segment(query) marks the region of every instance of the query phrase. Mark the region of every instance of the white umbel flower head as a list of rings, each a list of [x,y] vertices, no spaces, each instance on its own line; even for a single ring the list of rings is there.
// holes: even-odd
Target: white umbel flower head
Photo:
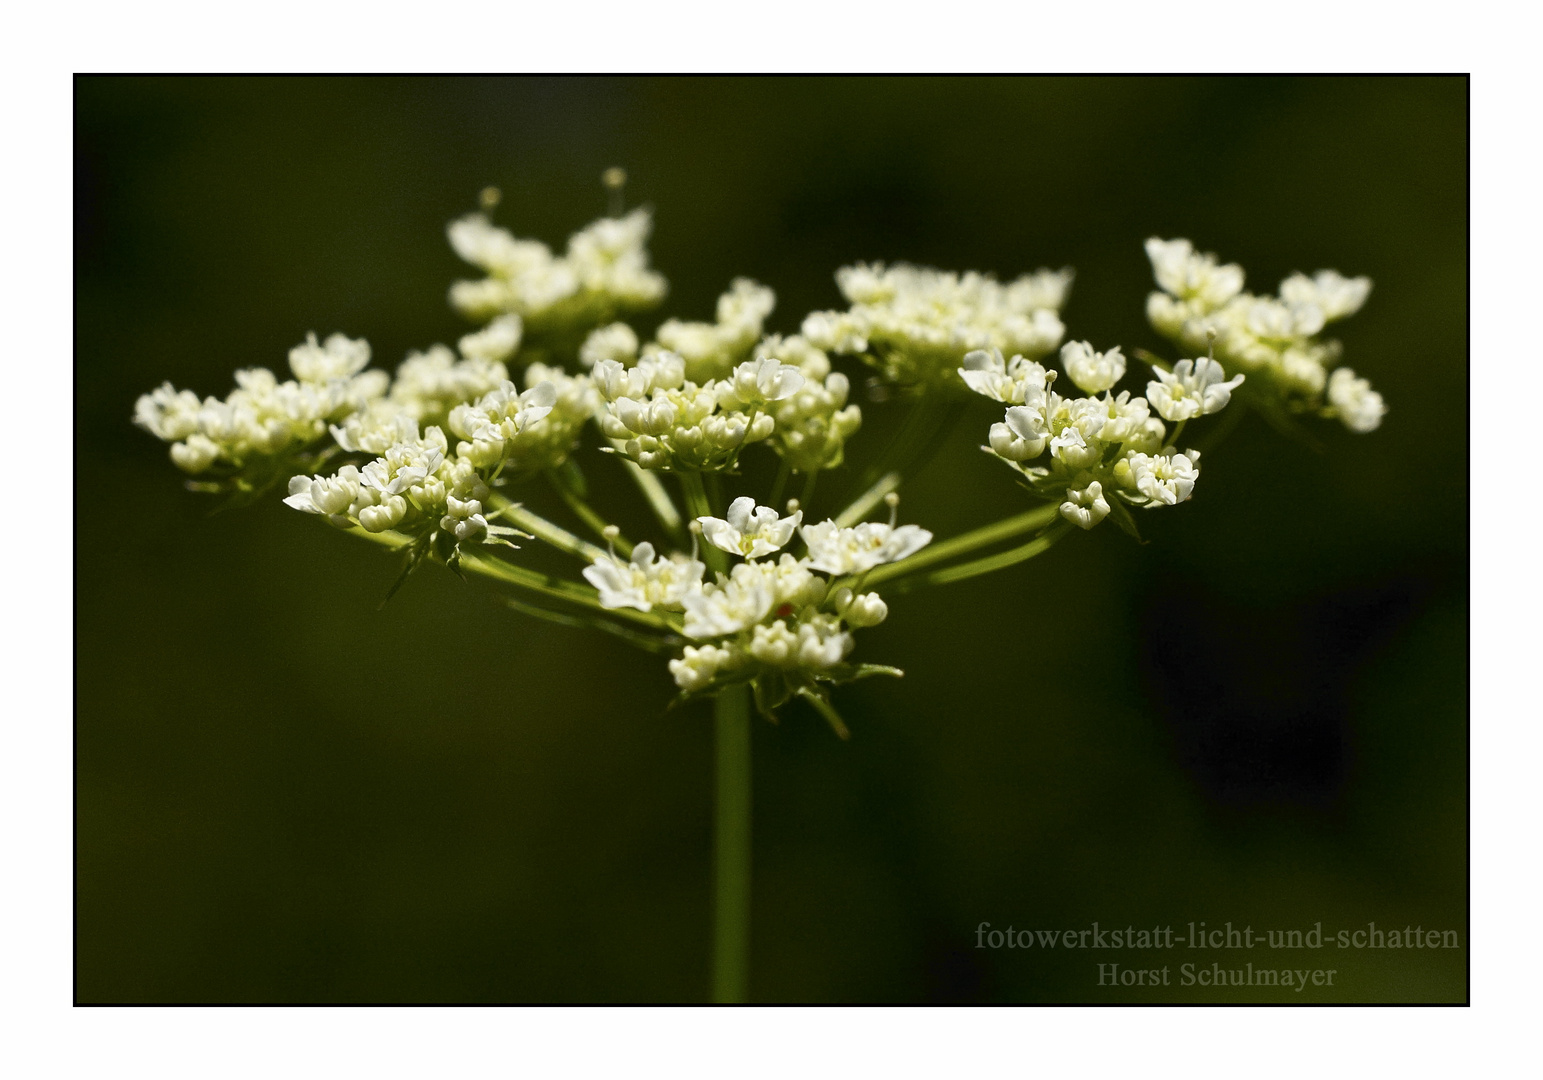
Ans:
[[[655,332],[659,348],[676,353],[683,359],[688,377],[699,383],[726,377],[736,366],[748,357],[761,337],[764,321],[775,305],[775,295],[772,290],[749,279],[734,279],[729,291],[718,299],[716,323],[694,322],[669,319]]]
[[[323,344],[318,344],[315,333],[309,333],[305,342],[289,352],[289,364],[297,379],[303,383],[326,383],[351,377],[368,365],[371,354],[370,346],[365,339],[350,339],[339,333],[331,334]]]
[[[583,571],[583,576],[598,590],[601,606],[610,609],[628,607],[647,612],[657,607],[680,611],[684,596],[700,587],[705,568],[701,562],[679,554],[659,559],[651,543],[643,542],[635,546],[629,560],[623,561],[613,554],[601,557]]]
[[[801,533],[809,549],[810,565],[814,568],[833,575],[860,574],[882,564],[897,562],[914,554],[931,542],[932,533],[915,525],[894,526],[876,522],[863,523],[853,528],[840,528],[834,521],[828,520],[817,524],[803,527]]]
[[[814,313],[803,323],[803,335],[824,350],[861,353],[891,381],[907,385],[927,383],[956,388],[954,377],[967,353],[992,348],[1036,358],[1049,354],[1060,344],[1065,328],[1057,314],[1071,281],[1071,272],[1042,270],[1004,285],[981,273],[957,274],[905,265],[860,264],[838,270],[836,282],[853,305],[846,313]]]
[[[1158,285],[1169,294],[1181,300],[1193,301],[1203,310],[1211,310],[1224,304],[1242,291],[1245,273],[1237,264],[1217,265],[1215,255],[1198,253],[1187,239],[1162,240],[1154,237],[1147,240],[1145,245]]]
[[[1210,358],[1177,361],[1171,373],[1154,368],[1155,380],[1148,384],[1146,398],[1163,418],[1170,421],[1180,421],[1218,412],[1229,403],[1232,391],[1244,382],[1244,376],[1240,374],[1225,382],[1225,371],[1220,363]]]
[[[1102,353],[1096,352],[1087,341],[1074,342],[1063,345],[1060,356],[1062,366],[1074,384],[1087,393],[1098,393],[1111,389],[1125,375],[1126,361],[1118,346]]]
[[[802,511],[796,511],[789,517],[780,517],[775,509],[757,505],[751,497],[741,497],[734,500],[727,512],[727,520],[710,517],[699,517],[704,539],[719,549],[750,559],[759,558],[785,547],[802,520]]]
[[[1379,427],[1387,408],[1381,395],[1372,389],[1368,380],[1356,376],[1351,369],[1342,367],[1331,373],[1328,382],[1327,397],[1333,411],[1352,432],[1367,433]]]
[[[557,391],[552,382],[546,381],[522,392],[511,382],[507,380],[473,404],[458,405],[449,413],[449,426],[454,433],[466,440],[458,444],[457,453],[479,467],[494,467],[502,461],[518,435],[550,414],[557,400]]]
[[[501,317],[482,332],[462,338],[460,344],[465,359],[459,359],[448,347],[436,345],[423,352],[412,352],[399,367],[389,392],[389,400],[404,414],[422,423],[442,423],[455,406],[471,403],[507,381],[508,373],[498,354],[502,347],[497,340],[506,330],[494,330],[504,321]],[[382,406],[377,419],[387,419],[388,413]],[[358,418],[362,427],[370,427],[369,418]],[[346,431],[357,419],[352,416],[344,425]],[[516,332],[514,346],[519,343]],[[519,317],[507,316],[517,322]]]

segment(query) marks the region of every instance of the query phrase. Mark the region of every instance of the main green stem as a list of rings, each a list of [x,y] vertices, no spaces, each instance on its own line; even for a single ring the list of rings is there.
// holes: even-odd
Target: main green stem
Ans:
[[[712,960],[712,997],[715,1004],[742,1003],[748,1000],[751,859],[752,764],[751,753],[751,693],[748,684],[741,683],[721,689],[715,700],[714,914]]]

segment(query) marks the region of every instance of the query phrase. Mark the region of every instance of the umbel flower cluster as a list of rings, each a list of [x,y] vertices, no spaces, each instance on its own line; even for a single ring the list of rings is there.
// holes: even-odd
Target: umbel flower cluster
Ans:
[[[1187,351],[1211,348],[1227,370],[1247,373],[1260,387],[1260,398],[1270,398],[1291,412],[1314,412],[1341,420],[1350,430],[1363,433],[1377,429],[1386,410],[1382,397],[1347,367],[1336,367],[1342,349],[1338,341],[1319,338],[1326,325],[1356,313],[1367,300],[1372,285],[1367,277],[1347,278],[1332,270],[1321,270],[1311,277],[1298,273],[1282,281],[1277,296],[1256,296],[1243,291],[1245,274],[1238,264],[1218,265],[1214,255],[1198,253],[1187,239],[1165,241],[1154,238],[1145,243],[1159,290],[1150,294],[1146,311],[1155,330]]]
[[[410,355],[391,374],[372,367],[369,343],[340,334],[308,338],[289,352],[289,379],[262,368],[239,371],[225,399],[164,386],[138,399],[134,422],[170,445],[171,458],[196,488],[246,501],[282,484],[288,506],[405,554],[406,574],[429,560],[495,581],[522,612],[594,625],[663,655],[682,699],[747,685],[764,715],[802,697],[844,734],[829,687],[897,668],[854,662],[855,632],[882,623],[890,611],[877,586],[904,590],[1000,569],[1041,553],[1073,527],[1089,530],[1108,517],[1135,535],[1135,511],[1175,506],[1194,497],[1202,463],[1189,424],[1228,410],[1336,418],[1354,433],[1376,429],[1386,410],[1382,398],[1339,361],[1340,346],[1320,333],[1364,304],[1371,283],[1329,271],[1289,277],[1271,298],[1243,292],[1243,270],[1198,253],[1186,239],[1146,242],[1158,287],[1146,304],[1152,326],[1181,352],[1173,359],[1065,338],[1071,270],[1038,270],[1002,284],[988,275],[879,264],[844,267],[835,276],[849,308],[810,313],[791,336],[767,331],[776,300],[771,288],[742,277],[729,284],[710,323],[667,319],[645,335],[637,318],[662,302],[668,287],[647,256],[652,216],[643,208],[601,219],[571,237],[563,254],[493,223],[496,194],[485,193],[483,210],[449,224],[450,247],[484,276],[451,285],[449,302],[476,325],[451,348],[440,343]],[[848,473],[848,443],[863,427],[849,376],[831,358],[853,358],[918,409],[928,401],[990,399],[1002,412],[980,421],[985,450],[1014,470],[1030,507],[936,545],[929,530],[897,521],[900,449],[890,449],[823,514],[814,514],[815,479],[828,472]],[[590,505],[576,451],[588,440],[630,476],[659,529],[653,538],[629,543],[606,510]],[[576,574],[558,577],[529,566],[517,544],[533,539],[579,561]],[[769,496],[744,495],[746,454],[774,454],[778,475]],[[586,540],[528,505],[543,488],[594,535]],[[784,501],[784,486],[797,476],[804,496]],[[1022,545],[981,555],[1018,537]]]

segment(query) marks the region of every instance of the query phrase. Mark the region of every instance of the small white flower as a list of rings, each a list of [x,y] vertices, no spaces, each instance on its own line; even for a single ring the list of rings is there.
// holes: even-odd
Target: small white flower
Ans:
[[[686,636],[697,640],[734,634],[762,621],[773,609],[776,599],[773,583],[759,564],[743,563],[736,566],[725,583],[720,585],[708,584],[683,596],[682,603],[686,614],[683,631]]]
[[[755,325],[759,336],[759,327],[775,306],[775,294],[772,289],[747,278],[736,278],[731,284],[730,290],[719,297],[716,307],[716,316],[719,326],[732,326]]]
[[[1088,437],[1077,426],[1068,426],[1050,441],[1050,449],[1054,458],[1067,468],[1073,470],[1085,469],[1095,464],[1102,458],[1103,446],[1097,439]]]
[[[805,338],[799,335],[785,336],[773,334],[763,338],[753,351],[753,359],[777,358],[782,362],[798,368],[807,380],[818,383],[826,379],[832,371],[828,355]]]
[[[406,514],[407,506],[406,499],[399,495],[386,495],[380,503],[358,508],[357,515],[361,526],[370,532],[377,533],[390,529],[402,521]]]
[[[1387,408],[1381,395],[1372,389],[1367,379],[1357,377],[1350,368],[1338,368],[1329,377],[1327,395],[1330,404],[1347,428],[1358,433],[1367,433],[1379,427]]]
[[[621,398],[614,402],[614,415],[629,431],[655,436],[663,435],[675,426],[678,415],[677,407],[667,398],[661,397],[650,400],[639,400],[631,398]]]
[[[775,421],[775,447],[793,471],[807,473],[839,465],[843,459],[845,442],[861,425],[861,409],[855,404],[846,404],[851,387],[847,377],[840,372],[830,372],[823,377],[823,383],[808,372],[820,369],[820,362],[806,358],[801,368],[807,378],[803,387],[790,398],[775,403],[771,411]],[[807,353],[823,361],[824,353],[807,347]]]
[[[831,596],[832,605],[850,627],[863,628],[879,625],[887,618],[888,610],[887,605],[879,595],[871,592],[855,595],[850,588],[842,588]]]
[[[1279,293],[1281,299],[1294,306],[1314,306],[1320,310],[1325,321],[1333,321],[1352,315],[1364,305],[1372,286],[1371,280],[1366,277],[1346,278],[1333,270],[1321,270],[1311,278],[1298,273],[1281,282]]]
[[[1040,409],[1026,406],[1015,406],[1006,410],[1004,422],[993,424],[988,433],[989,449],[1000,457],[1012,462],[1020,462],[1034,458],[1042,452],[1051,435],[1044,416]]]
[[[1038,405],[1043,404],[1047,382],[1047,373],[1044,366],[1015,354],[1010,361],[1004,362],[1000,350],[991,350],[975,350],[965,355],[959,374],[970,389],[979,394],[1007,404],[1020,405],[1027,404]]]
[[[599,362],[608,360],[626,365],[636,360],[639,347],[638,338],[634,330],[626,323],[618,322],[594,330],[588,335],[580,349],[578,359],[585,368],[592,368]]]
[[[1110,506],[1104,497],[1101,483],[1095,480],[1080,488],[1067,489],[1066,498],[1059,508],[1062,516],[1085,530],[1092,528],[1110,513]]]
[[[801,325],[801,336],[823,351],[849,354],[862,353],[869,347],[862,320],[847,313],[823,311],[814,312],[807,316]]]
[[[454,536],[458,542],[466,542],[483,536],[488,528],[484,515],[478,513],[463,517],[447,515],[441,518],[440,527]]]
[[[220,446],[202,434],[195,433],[189,436],[185,441],[173,444],[170,449],[170,455],[174,463],[185,472],[196,474],[208,469],[219,457],[221,453]]]
[[[824,350],[861,353],[880,368],[887,380],[901,384],[952,384],[965,355],[978,350],[996,349],[1035,358],[1042,357],[1059,346],[1065,329],[1055,310],[1063,301],[1072,276],[1069,271],[1043,271],[1003,284],[980,272],[952,273],[905,265],[872,264],[847,267],[837,272],[837,284],[853,305],[846,313],[815,313],[804,322],[803,335]]]
[[[841,662],[852,650],[854,642],[851,634],[841,629],[838,620],[828,615],[816,614],[801,622],[797,629],[796,658],[799,666],[816,670],[825,670]]]
[[[730,649],[709,644],[700,646],[685,646],[682,657],[669,661],[668,668],[677,685],[683,690],[690,692],[698,691],[710,685],[719,670],[732,664],[736,657]]]
[[[1270,297],[1254,298],[1244,309],[1243,326],[1249,334],[1268,342],[1286,343],[1301,341],[1318,333],[1323,327],[1326,320],[1325,312],[1316,302],[1298,303],[1285,303]]]
[[[443,436],[438,428],[430,428],[422,440],[403,441],[390,447],[385,454],[364,466],[360,474],[361,486],[380,492],[381,496],[397,496],[422,483],[437,471],[445,459]]]
[[[176,442],[187,438],[198,430],[198,415],[203,403],[191,390],[177,391],[170,382],[166,382],[150,394],[142,395],[136,402],[134,421],[136,425],[166,442]]]
[[[897,562],[914,554],[931,541],[932,533],[914,525],[894,527],[885,523],[867,522],[852,528],[840,528],[831,519],[817,524],[803,527],[801,533],[809,549],[810,564],[813,568],[835,575],[863,573],[881,564]]]
[[[289,481],[289,496],[283,500],[288,506],[305,512],[326,515],[334,524],[349,525],[346,514],[360,493],[360,473],[354,465],[344,465],[334,477],[296,475]]]
[[[1062,366],[1074,384],[1087,393],[1098,393],[1111,389],[1125,375],[1126,361],[1118,346],[1103,353],[1095,352],[1087,341],[1077,342],[1069,342],[1062,347],[1060,357]]]
[[[1155,380],[1147,384],[1147,399],[1163,418],[1170,421],[1178,421],[1218,412],[1228,404],[1232,393],[1245,379],[1241,374],[1225,382],[1225,371],[1221,364],[1209,358],[1200,358],[1195,360],[1179,360],[1170,373],[1154,368]]]
[[[481,331],[461,337],[457,345],[463,357],[491,363],[500,363],[509,359],[519,347],[523,331],[522,319],[517,315],[508,313],[495,319]]]
[[[796,659],[798,635],[791,630],[786,622],[780,620],[769,624],[756,625],[753,629],[747,652],[756,660],[769,666],[784,667]]]
[[[1200,453],[1192,450],[1181,453],[1171,447],[1152,455],[1132,452],[1115,464],[1114,477],[1125,487],[1137,493],[1129,500],[1150,508],[1162,505],[1174,505],[1189,499],[1199,474],[1198,464]]]
[[[704,539],[719,549],[750,559],[760,558],[785,546],[802,520],[802,511],[796,511],[793,515],[783,518],[773,508],[756,505],[751,497],[741,497],[734,500],[727,512],[727,520],[700,516]]]
[[[799,369],[773,357],[743,362],[735,368],[730,378],[722,384],[721,400],[727,395],[734,399],[728,403],[742,403],[746,405],[757,405],[792,398],[804,384],[805,378]]]

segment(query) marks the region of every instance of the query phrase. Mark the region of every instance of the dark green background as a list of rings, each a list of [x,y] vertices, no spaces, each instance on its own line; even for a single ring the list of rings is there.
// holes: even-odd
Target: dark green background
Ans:
[[[673,285],[664,313],[705,318],[730,277],[748,273],[778,290],[774,331],[839,302],[831,272],[854,259],[899,259],[1010,276],[1043,265],[1077,267],[1068,332],[1098,345],[1160,346],[1142,317],[1150,280],[1141,240],[1179,234],[1244,265],[1262,292],[1292,271],[1333,267],[1377,282],[1367,309],[1342,327],[1347,361],[1383,391],[1392,411],[1367,438],[1324,425],[1318,453],[1251,421],[1210,457],[1193,503],[1142,517],[1147,547],[1106,526],[1005,573],[894,600],[889,623],[860,635],[859,658],[902,665],[908,677],[840,692],[855,737],[844,745],[806,710],[757,728],[753,997],[766,1001],[1022,1001],[1246,1000],[1246,993],[1098,989],[1095,962],[1176,966],[1195,956],[975,950],[975,929],[1233,921],[1261,928],[1419,925],[1467,933],[1466,83],[1462,80],[200,80],[82,79],[77,83],[76,466],[77,995],[81,1001],[488,1001],[695,1000],[706,996],[710,733],[705,708],[664,713],[672,688],[663,664],[606,637],[532,621],[500,607],[490,589],[431,568],[379,610],[395,561],[278,503],[215,516],[129,418],[135,396],[164,380],[223,396],[238,366],[275,366],[308,330],[368,336],[382,365],[465,331],[443,297],[461,268],[442,232],[488,182],[504,188],[503,222],[556,245],[603,210],[600,170],[626,165],[630,198],[656,208],[655,261]],[[905,486],[904,516],[947,536],[1020,507],[1010,473],[977,450],[995,409],[977,401],[938,459]],[[1310,989],[1290,1000],[1464,1001],[1467,951],[1308,956],[1230,954],[1224,963],[1337,968],[1336,992]],[[643,520],[614,464],[583,456],[599,498]],[[860,465],[879,447],[896,409],[874,406],[851,454]],[[850,482],[831,477],[820,515]]]

